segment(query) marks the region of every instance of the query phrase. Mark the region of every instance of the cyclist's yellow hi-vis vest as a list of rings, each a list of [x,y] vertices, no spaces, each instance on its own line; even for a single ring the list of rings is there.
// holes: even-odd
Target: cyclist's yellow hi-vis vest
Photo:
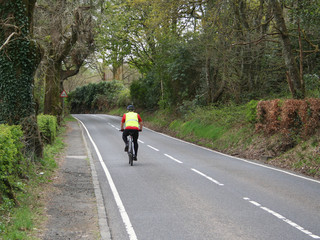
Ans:
[[[139,128],[138,115],[137,113],[132,112],[129,112],[127,113],[126,114],[125,126],[127,127],[135,127]]]

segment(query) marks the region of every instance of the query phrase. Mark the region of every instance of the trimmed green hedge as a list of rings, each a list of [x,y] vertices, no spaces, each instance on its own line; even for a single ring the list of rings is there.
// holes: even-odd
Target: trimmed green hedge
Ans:
[[[57,123],[57,119],[55,116],[49,115],[38,115],[37,118],[39,129],[43,142],[47,144],[52,144],[55,140],[57,134],[57,130],[58,126]]]
[[[24,163],[25,159],[22,153],[22,150],[24,146],[21,140],[23,136],[23,132],[20,126],[10,126],[2,124],[0,126],[0,193],[10,198],[10,199],[14,199],[14,189],[19,187],[19,178],[24,175],[24,170],[27,164]],[[1,204],[2,199],[0,199]]]

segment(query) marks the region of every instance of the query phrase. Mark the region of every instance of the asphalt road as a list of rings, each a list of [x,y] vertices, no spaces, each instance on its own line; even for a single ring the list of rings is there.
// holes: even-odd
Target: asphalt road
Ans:
[[[134,163],[134,167],[129,165],[119,130],[121,118],[107,115],[73,115],[82,122],[85,128],[98,175],[105,206],[112,239],[167,240],[176,240],[229,239],[290,240],[320,239],[320,182],[318,181],[258,163],[228,156],[161,134],[145,128],[140,134],[138,161]]]

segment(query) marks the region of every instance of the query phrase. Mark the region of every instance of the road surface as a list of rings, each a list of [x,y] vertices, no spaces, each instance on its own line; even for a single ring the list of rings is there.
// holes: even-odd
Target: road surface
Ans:
[[[103,197],[112,239],[167,240],[200,240],[204,239],[231,240],[271,240],[289,240],[320,239],[320,181],[308,178],[255,162],[232,157],[161,134],[145,128],[140,134],[138,160],[133,166],[128,165],[128,156],[124,151],[124,145],[119,130],[121,118],[107,115],[74,115],[84,127],[94,160]]]

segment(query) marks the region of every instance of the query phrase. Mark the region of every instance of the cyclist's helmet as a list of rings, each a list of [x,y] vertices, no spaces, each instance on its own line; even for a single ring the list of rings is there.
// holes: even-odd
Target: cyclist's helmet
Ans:
[[[127,108],[128,111],[134,111],[134,106],[133,105],[129,105]]]

